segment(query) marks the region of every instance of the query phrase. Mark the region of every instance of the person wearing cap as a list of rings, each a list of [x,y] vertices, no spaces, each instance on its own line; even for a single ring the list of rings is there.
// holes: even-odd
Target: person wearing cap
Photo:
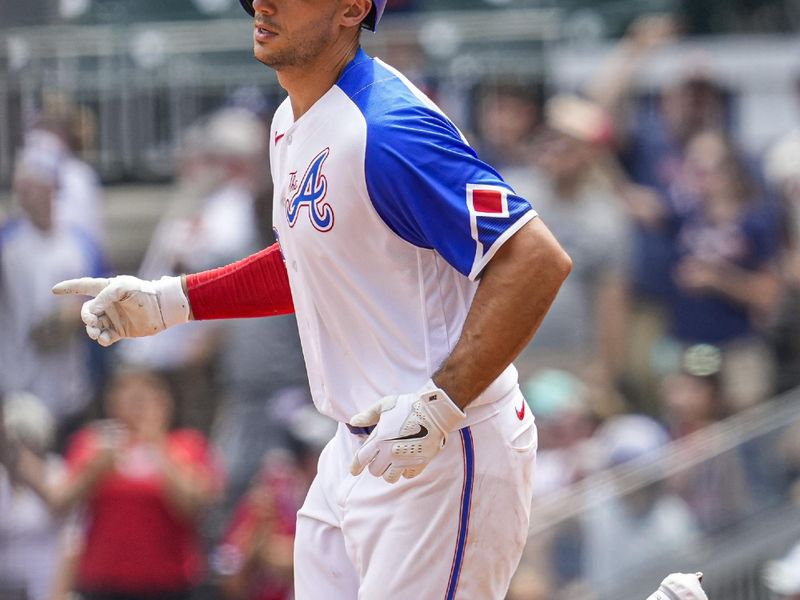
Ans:
[[[186,321],[296,314],[315,407],[340,424],[320,459],[319,471],[298,515],[294,559],[296,600],[372,598],[503,598],[525,545],[530,520],[536,447],[535,420],[519,389],[514,359],[534,336],[573,263],[532,206],[471,148],[455,124],[408,78],[361,48],[360,28],[376,29],[386,0],[242,0],[253,20],[251,37],[256,59],[272,69],[288,94],[275,113],[269,137],[270,165],[274,184],[273,222],[279,243],[224,268],[150,281],[124,275],[107,280],[87,278],[56,284],[55,293],[94,295],[82,310],[88,335],[106,347],[123,338],[151,335]]]
[[[223,108],[201,119],[187,129],[176,152],[179,169],[176,188],[170,203],[155,229],[138,271],[138,276],[144,279],[220,267],[258,250],[260,242],[255,205],[256,182],[266,156],[266,128],[256,115],[244,108]],[[183,396],[201,396],[209,383],[204,379],[202,366],[207,366],[220,339],[224,338],[225,328],[222,324],[206,325],[192,324],[183,328],[170,330],[162,336],[133,340],[119,347],[123,362],[145,368],[169,369],[182,382]]]
[[[77,104],[61,92],[46,92],[42,100],[43,106],[34,123],[33,128],[25,133],[23,142],[24,150],[44,151],[57,155],[59,164],[58,187],[54,203],[54,219],[58,226],[64,226],[79,229],[101,248],[105,245],[105,227],[103,215],[103,194],[99,177],[93,166],[87,160],[95,149],[96,119],[91,110]]]

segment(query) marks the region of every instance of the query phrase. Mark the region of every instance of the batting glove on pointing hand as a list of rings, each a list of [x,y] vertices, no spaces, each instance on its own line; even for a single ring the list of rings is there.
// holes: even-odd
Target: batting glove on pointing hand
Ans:
[[[355,427],[376,427],[357,452],[351,466],[351,473],[358,476],[367,465],[371,474],[384,479],[389,483],[396,483],[401,476],[410,479],[420,474],[428,464],[444,447],[449,433],[458,429],[464,421],[465,413],[440,389],[431,380],[417,393],[385,397],[367,410],[352,417],[349,424]]]
[[[708,600],[707,596],[700,583],[703,577],[702,573],[689,574],[685,573],[672,573],[665,578],[655,593],[649,596],[647,600]]]
[[[187,322],[189,317],[189,302],[183,291],[180,277],[164,277],[157,281],[146,281],[130,276],[119,276],[111,278],[83,278],[64,281],[53,287],[53,293],[59,295],[73,294],[93,296],[94,298],[84,303],[81,310],[81,317],[86,326],[87,335],[103,346],[109,346],[121,339],[152,335],[174,325]]]

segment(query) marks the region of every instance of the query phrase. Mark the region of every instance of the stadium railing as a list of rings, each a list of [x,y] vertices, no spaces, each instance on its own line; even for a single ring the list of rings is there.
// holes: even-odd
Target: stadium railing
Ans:
[[[157,22],[125,25],[58,26],[0,29],[0,186],[9,181],[14,153],[45,92],[57,91],[94,110],[99,125],[95,163],[105,181],[138,180],[161,180],[172,175],[172,149],[187,125],[223,104],[232,91],[244,86],[258,86],[274,108],[283,96],[274,74],[254,61],[247,18],[202,21]],[[541,76],[543,61],[536,59],[543,44],[556,40],[560,33],[558,10],[525,9],[452,13],[411,13],[392,16],[377,35],[365,34],[362,39],[367,49],[381,56],[412,47],[424,61],[426,76],[438,80],[457,76],[462,90],[488,75],[502,76],[504,72],[527,78]]]
[[[761,582],[764,562],[780,556],[800,538],[800,506],[792,503],[792,491],[796,495],[800,478],[800,459],[797,441],[800,430],[800,390],[796,390],[677,441],[652,454],[593,475],[534,502],[528,547],[523,564],[554,583],[553,597],[560,600],[599,599],[635,600],[645,598],[666,574],[673,571],[704,571],[709,597],[730,600],[767,600],[772,597]],[[640,555],[631,557],[631,549],[623,546],[630,540]]]

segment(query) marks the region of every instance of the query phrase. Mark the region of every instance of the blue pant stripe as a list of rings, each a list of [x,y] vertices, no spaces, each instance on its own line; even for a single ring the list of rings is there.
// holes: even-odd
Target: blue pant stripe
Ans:
[[[454,600],[463,563],[468,533],[474,475],[474,451],[473,440],[470,428],[466,427],[460,430],[464,457],[464,466],[465,470],[463,491],[459,517],[459,527],[455,554],[445,600]]]

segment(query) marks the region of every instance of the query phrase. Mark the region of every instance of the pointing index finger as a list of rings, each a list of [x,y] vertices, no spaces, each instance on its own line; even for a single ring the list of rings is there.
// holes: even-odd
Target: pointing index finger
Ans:
[[[68,295],[73,294],[78,295],[97,296],[103,289],[107,287],[109,283],[109,279],[105,278],[97,278],[85,277],[83,278],[73,279],[60,282],[52,288],[52,293],[58,295]]]

